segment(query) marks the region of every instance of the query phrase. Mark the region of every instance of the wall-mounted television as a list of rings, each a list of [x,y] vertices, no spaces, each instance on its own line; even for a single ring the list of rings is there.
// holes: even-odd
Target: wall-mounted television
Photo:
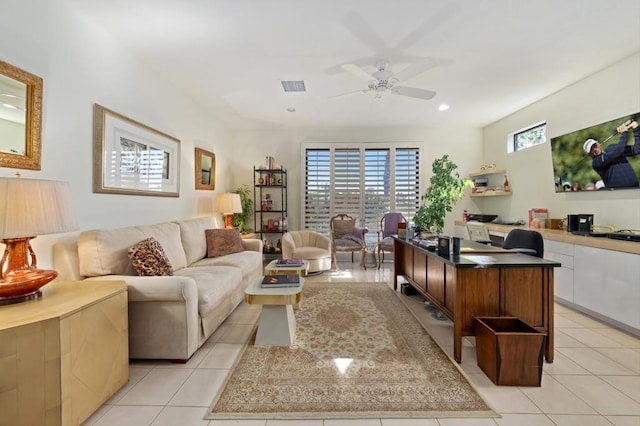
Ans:
[[[640,121],[640,113],[635,113],[557,137],[551,138],[551,146],[555,188],[556,192],[623,189],[640,188],[640,126],[632,128],[634,122]],[[622,126],[629,129],[621,133],[617,130]]]

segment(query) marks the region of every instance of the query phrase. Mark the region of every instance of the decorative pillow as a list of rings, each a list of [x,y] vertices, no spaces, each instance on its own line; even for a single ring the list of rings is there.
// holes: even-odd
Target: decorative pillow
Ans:
[[[239,230],[236,227],[231,229],[209,229],[205,230],[207,245],[207,257],[212,258],[240,252],[244,251]]]
[[[150,237],[129,248],[127,251],[128,256],[133,266],[140,276],[168,276],[173,275],[173,270],[170,262],[159,242],[155,238]]]

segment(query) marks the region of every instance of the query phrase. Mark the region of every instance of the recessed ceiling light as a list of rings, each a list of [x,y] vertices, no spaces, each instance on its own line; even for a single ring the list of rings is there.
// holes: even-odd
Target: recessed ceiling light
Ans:
[[[440,111],[444,111],[449,109],[450,108],[449,105],[445,104],[442,104],[438,106],[438,110]]]
[[[296,112],[296,108],[292,107],[288,107],[290,108],[287,108],[287,111],[292,113],[295,112]]]

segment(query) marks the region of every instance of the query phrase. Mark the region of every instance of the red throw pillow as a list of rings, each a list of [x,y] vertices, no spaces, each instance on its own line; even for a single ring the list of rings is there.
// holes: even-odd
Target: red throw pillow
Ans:
[[[212,258],[240,252],[244,251],[239,230],[236,227],[231,229],[209,229],[205,230],[207,245],[207,257]]]

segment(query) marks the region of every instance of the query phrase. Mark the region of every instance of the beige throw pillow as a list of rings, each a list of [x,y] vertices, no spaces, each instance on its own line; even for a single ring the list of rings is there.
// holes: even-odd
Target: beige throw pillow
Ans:
[[[231,229],[209,229],[205,230],[207,245],[207,257],[212,258],[240,252],[244,251],[239,230],[236,228]]]
[[[128,256],[133,266],[140,276],[169,276],[173,275],[173,270],[170,262],[159,242],[155,238],[150,237],[129,248],[127,251]]]

